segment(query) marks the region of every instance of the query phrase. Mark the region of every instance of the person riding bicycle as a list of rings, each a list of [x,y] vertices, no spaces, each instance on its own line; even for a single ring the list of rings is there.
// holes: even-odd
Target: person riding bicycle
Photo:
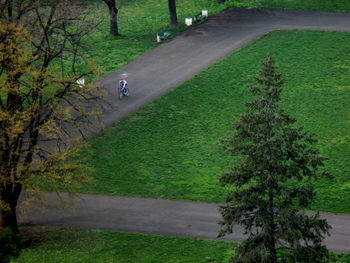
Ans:
[[[120,99],[124,96],[129,96],[129,90],[127,86],[127,82],[125,78],[123,78],[123,77],[119,79],[119,95]]]
[[[125,78],[120,78],[119,81],[119,88],[122,89],[125,87],[127,87],[127,82]]]

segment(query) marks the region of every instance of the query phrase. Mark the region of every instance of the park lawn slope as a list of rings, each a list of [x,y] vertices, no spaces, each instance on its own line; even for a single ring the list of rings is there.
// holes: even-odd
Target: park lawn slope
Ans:
[[[231,0],[221,4],[214,0],[176,0],[179,25],[178,29],[174,30],[169,27],[169,21],[168,0],[151,0],[145,1],[141,0],[121,1],[117,2],[119,10],[118,15],[118,19],[120,35],[114,38],[109,36],[109,13],[106,4],[102,1],[85,0],[85,5],[86,11],[90,12],[90,16],[93,23],[98,25],[82,42],[83,49],[81,53],[82,57],[77,67],[78,70],[85,70],[89,62],[93,62],[96,68],[100,68],[100,76],[107,74],[121,67],[148,51],[157,46],[156,37],[157,32],[165,30],[170,31],[175,35],[187,29],[184,23],[185,17],[192,17],[204,9],[209,11],[209,15],[216,14],[229,7],[240,6],[251,8],[270,8],[304,10],[313,10],[337,12],[350,12],[350,2],[347,0],[281,0],[259,0],[255,1],[247,0]]]
[[[327,163],[327,170],[334,175],[334,179],[320,179],[315,182],[318,195],[312,209],[340,213],[350,213],[350,104],[350,34],[341,32],[295,31],[282,31],[269,34],[239,50],[168,93],[158,98],[124,120],[108,128],[102,133],[91,140],[93,151],[88,156],[96,171],[94,177],[97,182],[93,185],[85,185],[81,191],[88,193],[149,197],[214,202],[223,202],[227,191],[218,184],[219,175],[229,170],[234,163],[235,158],[224,152],[220,141],[233,133],[231,126],[245,110],[245,103],[252,99],[248,89],[254,83],[253,79],[260,67],[260,62],[271,52],[276,59],[279,71],[283,73],[285,81],[282,97],[282,105],[291,116],[297,119],[297,125],[304,126],[307,131],[315,133],[321,153],[330,159]]]
[[[82,53],[85,61],[93,61],[97,66],[101,68],[101,75],[104,75],[121,67],[127,63],[158,45],[156,41],[156,33],[165,30],[169,30],[174,34],[184,31],[187,27],[183,24],[186,17],[192,17],[204,9],[208,10],[210,15],[216,14],[228,7],[237,6],[242,6],[252,8],[269,8],[303,10],[312,10],[336,12],[350,12],[350,1],[346,0],[273,0],[259,0],[255,1],[247,0],[231,0],[221,4],[214,0],[176,0],[178,19],[180,27],[176,31],[169,28],[169,16],[167,0],[151,0],[145,1],[141,0],[123,1],[118,3],[119,12],[118,17],[119,29],[121,35],[115,38],[109,37],[109,15],[107,5],[101,1],[86,0],[86,6],[87,10],[93,10],[92,15],[92,19],[98,26],[84,40],[84,44],[85,48]],[[85,68],[85,63],[81,62],[80,68]]]
[[[207,263],[228,263],[233,253],[233,248],[237,245],[235,243],[224,241],[183,238],[139,234],[125,233],[97,230],[84,230],[76,228],[40,227],[26,227],[24,231],[24,236],[32,241],[31,245],[27,248],[22,250],[19,257],[10,261],[12,263],[106,263]],[[326,263],[350,263],[350,254],[332,254],[330,260]]]
[[[340,12],[350,12],[350,1],[346,0],[253,0],[255,1],[249,0],[235,0],[235,5],[253,8],[268,8],[283,9],[298,10],[317,11]]]
[[[176,0],[179,25],[179,29],[175,30],[170,29],[169,22],[168,0],[143,0],[117,1],[119,10],[118,17],[120,36],[113,38],[109,36],[109,14],[107,6],[103,1],[96,1],[90,0],[86,2],[86,10],[93,10],[91,19],[99,26],[90,34],[85,37],[83,45],[85,48],[83,52],[84,61],[93,61],[97,66],[101,68],[101,75],[104,75],[117,69],[149,50],[157,46],[156,37],[157,32],[165,30],[170,30],[174,35],[185,30],[187,28],[184,23],[185,17],[192,17],[203,9],[209,10],[209,16],[218,13],[234,3],[230,3],[224,5],[212,0]],[[79,67],[84,68],[83,59]]]
[[[204,263],[213,262],[228,263],[232,253],[232,249],[235,245],[234,243],[221,241],[170,237],[150,235],[124,233],[96,230],[84,230],[73,228],[35,227],[26,228],[26,237],[33,237],[33,243],[27,248],[23,250],[18,258],[11,261],[11,263],[80,263],[165,263]]]

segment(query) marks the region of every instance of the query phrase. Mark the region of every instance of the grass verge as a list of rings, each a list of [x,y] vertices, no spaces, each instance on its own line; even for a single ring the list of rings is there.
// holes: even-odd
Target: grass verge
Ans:
[[[31,246],[23,250],[18,258],[11,261],[11,263],[80,263],[144,263],[228,263],[232,253],[232,248],[237,244],[230,242],[198,239],[169,237],[139,234],[124,233],[96,230],[84,230],[73,228],[33,227],[25,229],[26,238],[33,238]],[[331,259],[328,263],[350,263],[350,254],[346,255],[332,254]]]
[[[228,262],[232,252],[233,243],[220,241],[180,238],[139,234],[121,233],[108,231],[92,230],[82,230],[71,228],[59,228],[35,227],[26,230],[28,236],[33,238],[33,243],[29,248],[22,250],[20,257],[11,261],[13,263],[80,263],[136,263],[191,263]]]
[[[217,202],[223,202],[226,191],[218,185],[218,176],[229,169],[234,163],[234,158],[223,152],[220,140],[233,134],[231,126],[245,110],[245,103],[251,99],[248,87],[255,83],[253,79],[260,67],[260,62],[270,52],[277,58],[277,64],[285,79],[282,106],[308,131],[316,134],[319,140],[318,147],[324,155],[331,159],[327,163],[327,169],[336,176],[334,180],[324,179],[315,182],[318,195],[312,209],[331,212],[350,213],[350,136],[349,109],[350,91],[350,48],[348,44],[350,40],[350,34],[341,32],[291,31],[281,31],[269,34],[232,54],[174,90],[148,104],[136,113],[110,128],[92,140],[94,151],[88,157],[96,169],[96,185],[86,186],[81,191],[88,193],[92,193]]]

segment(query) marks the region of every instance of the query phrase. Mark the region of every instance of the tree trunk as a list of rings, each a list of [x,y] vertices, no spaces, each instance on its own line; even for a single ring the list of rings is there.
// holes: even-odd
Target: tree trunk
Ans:
[[[22,188],[23,187],[19,184],[8,184],[7,183],[6,188],[2,186],[0,189],[0,195],[1,201],[8,205],[10,209],[1,209],[1,226],[4,228],[10,228],[13,233],[18,233],[18,224],[16,210],[17,205],[18,201]]]
[[[114,0],[103,0],[106,4],[108,7],[110,15],[110,34],[113,38],[114,37],[118,35],[119,35],[119,31],[117,19],[118,10],[116,7],[116,1]]]
[[[170,17],[170,24],[172,28],[178,28],[177,14],[176,9],[176,0],[168,0],[169,11]]]
[[[13,10],[12,12],[12,7],[13,6],[9,5],[8,10],[8,17],[11,18],[12,18]]]
[[[110,35],[114,37],[120,34],[119,33],[117,18],[118,10],[115,6],[115,1],[111,1],[114,2],[114,8],[113,6],[110,10]]]
[[[1,209],[1,224],[2,228],[10,228],[13,233],[18,233],[18,224],[17,220],[16,209],[15,207],[11,207],[11,210],[5,210]]]
[[[273,238],[270,243],[269,245],[270,247],[269,246],[270,259],[270,263],[277,263],[277,253],[275,245],[275,241],[274,238]]]
[[[277,263],[276,239],[275,236],[275,226],[274,203],[273,184],[270,180],[270,182],[268,182],[269,191],[268,210],[268,215],[269,219],[268,226],[268,239],[267,243],[269,251],[270,257],[270,263]]]

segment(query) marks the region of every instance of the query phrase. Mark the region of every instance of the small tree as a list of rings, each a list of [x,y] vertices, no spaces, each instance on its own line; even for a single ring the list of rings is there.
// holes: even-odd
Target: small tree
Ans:
[[[222,221],[222,228],[219,237],[231,232],[234,224],[242,225],[248,237],[236,250],[232,262],[236,263],[317,262],[322,262],[328,254],[327,248],[321,244],[325,234],[328,234],[330,227],[325,220],[319,218],[318,212],[310,216],[294,207],[307,208],[315,197],[315,192],[311,182],[317,175],[324,176],[330,176],[325,172],[320,172],[318,168],[323,165],[326,158],[320,156],[319,151],[311,147],[316,141],[301,128],[293,125],[296,121],[282,111],[278,104],[280,100],[281,88],[283,82],[280,74],[276,73],[273,57],[269,56],[263,63],[260,75],[256,79],[258,85],[251,88],[251,92],[258,97],[247,104],[247,112],[241,116],[240,121],[235,124],[236,134],[225,140],[226,150],[235,154],[240,154],[241,160],[231,171],[221,176],[221,183],[226,186],[234,186],[234,190],[229,193],[226,200],[227,204],[221,207]]]

